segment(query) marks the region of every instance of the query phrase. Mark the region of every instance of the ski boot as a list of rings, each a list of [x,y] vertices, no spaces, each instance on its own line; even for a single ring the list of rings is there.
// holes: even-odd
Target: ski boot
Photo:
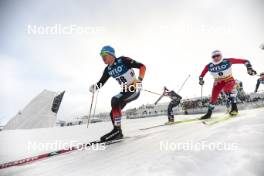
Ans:
[[[238,115],[238,111],[237,104],[236,103],[232,103],[231,111],[228,113],[232,116],[234,116]]]
[[[168,125],[175,123],[174,122],[174,117],[169,117],[168,120],[169,121],[164,124]]]
[[[200,118],[200,120],[207,119],[211,118],[212,112],[212,110],[208,109],[208,111],[205,115]]]
[[[115,140],[122,139],[123,137],[123,136],[122,132],[121,127],[119,127],[115,126],[113,130],[110,132],[101,137],[100,140],[103,142]]]

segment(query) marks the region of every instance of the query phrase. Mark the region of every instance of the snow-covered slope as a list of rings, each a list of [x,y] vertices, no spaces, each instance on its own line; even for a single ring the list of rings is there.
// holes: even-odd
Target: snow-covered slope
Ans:
[[[251,176],[256,175],[260,176],[264,175],[264,117],[263,119],[264,108],[258,109],[241,111],[239,117],[211,126],[206,126],[199,122],[195,122],[161,127],[143,131],[138,129],[155,125],[160,124],[166,121],[166,117],[156,117],[143,119],[127,120],[123,120],[123,131],[126,136],[142,136],[128,139],[122,142],[111,145],[100,151],[95,150],[77,151],[70,153],[35,162],[31,164],[4,169],[0,171],[0,176],[25,176],[23,175],[32,176],[41,175],[46,176],[61,175],[65,176],[82,175],[104,176],[111,175],[143,175],[179,175],[183,176],[212,175],[227,176],[240,175]],[[55,142],[70,143],[70,141],[87,142],[91,140],[97,139],[103,134],[111,130],[111,126],[110,122],[93,124],[87,130],[86,125],[61,128],[25,130],[13,130],[0,132],[0,163],[11,161],[46,152],[43,150],[27,150],[28,142],[34,142],[43,144]],[[176,116],[179,118],[194,118],[198,116]]]
[[[55,126],[56,119],[56,115],[51,110],[53,100],[56,95],[56,92],[45,90],[44,90],[32,100],[30,102],[25,108],[14,117],[10,120],[8,122],[4,127],[4,130],[17,129],[25,129],[42,128],[46,128]]]

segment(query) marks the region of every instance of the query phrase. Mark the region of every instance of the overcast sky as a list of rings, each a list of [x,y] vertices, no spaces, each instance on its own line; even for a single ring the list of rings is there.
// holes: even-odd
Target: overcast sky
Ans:
[[[118,56],[125,55],[145,64],[147,68],[145,79],[143,83],[144,88],[152,91],[161,92],[163,86],[177,90],[187,76],[191,74],[190,78],[181,93],[184,98],[188,98],[200,95],[200,87],[198,83],[198,76],[206,64],[211,61],[210,56],[211,51],[215,49],[221,49],[225,57],[246,58],[250,60],[257,71],[264,71],[264,51],[259,49],[259,45],[264,42],[264,0],[161,0],[157,1],[151,0],[103,0],[99,1],[85,0],[0,0],[0,78],[1,82],[0,93],[0,124],[5,122],[12,117],[32,99],[44,89],[55,91],[67,90],[58,117],[62,119],[68,119],[87,113],[91,99],[91,95],[88,90],[90,85],[98,81],[105,66],[98,53],[103,45],[112,45],[115,49]],[[119,92],[119,87],[116,81],[111,78],[100,92],[98,100],[98,111],[110,111],[110,103],[111,97]],[[85,33],[74,32],[70,33],[51,33],[45,34],[41,33],[33,34],[28,32],[29,26],[44,27],[58,25],[64,27],[75,26],[88,29]],[[244,65],[235,65],[233,69],[234,77],[243,81],[247,92],[253,92],[257,77],[248,76]],[[131,108],[148,103],[152,103],[159,97],[142,91],[140,98],[126,107]],[[204,94],[209,96],[212,86],[212,79],[209,74],[205,79]]]

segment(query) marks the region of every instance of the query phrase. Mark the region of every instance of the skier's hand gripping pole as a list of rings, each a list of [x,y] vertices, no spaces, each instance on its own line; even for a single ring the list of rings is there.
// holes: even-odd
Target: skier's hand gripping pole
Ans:
[[[257,72],[253,69],[251,64],[250,63],[246,65],[247,69],[247,73],[252,76],[258,75],[257,74]]]

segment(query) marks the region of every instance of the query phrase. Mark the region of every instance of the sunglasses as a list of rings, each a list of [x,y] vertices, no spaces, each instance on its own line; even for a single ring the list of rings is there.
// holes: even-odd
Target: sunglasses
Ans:
[[[107,52],[102,52],[99,54],[103,57],[109,55]]]
[[[213,56],[211,57],[213,58],[220,57],[222,55],[215,55]]]

